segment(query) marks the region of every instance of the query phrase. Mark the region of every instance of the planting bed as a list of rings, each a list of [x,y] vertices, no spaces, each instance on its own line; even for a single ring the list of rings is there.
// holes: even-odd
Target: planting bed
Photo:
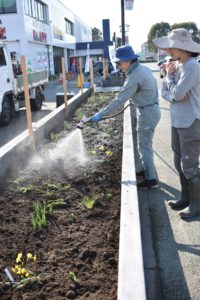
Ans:
[[[0,299],[24,299],[28,300],[53,299],[57,300],[66,299],[113,300],[117,298],[118,256],[119,234],[122,143],[122,115],[91,125],[86,126],[82,131],[75,129],[83,111],[88,116],[110,101],[114,94],[94,94],[78,111],[72,120],[64,124],[65,129],[51,135],[51,139],[41,148],[38,155],[34,156],[16,176],[11,178],[5,189],[0,195],[0,264],[1,268],[0,277]],[[16,265],[15,259],[20,251],[25,257],[28,252],[37,256],[36,261],[30,260],[26,266],[33,274],[28,278],[30,279],[19,285],[20,276],[13,272],[11,268]],[[35,213],[33,204],[37,202],[53,208],[52,212],[46,213],[46,226],[39,230],[34,230],[31,218]],[[14,284],[8,284],[9,281],[4,271],[5,267],[9,270],[15,280]],[[88,199],[95,201],[93,208],[86,207]],[[81,136],[84,141],[84,147],[81,146]]]

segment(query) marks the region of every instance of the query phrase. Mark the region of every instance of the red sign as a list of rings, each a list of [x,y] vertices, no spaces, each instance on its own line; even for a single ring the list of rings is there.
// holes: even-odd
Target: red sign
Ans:
[[[5,40],[7,38],[6,35],[6,28],[4,27],[0,27],[0,40]]]

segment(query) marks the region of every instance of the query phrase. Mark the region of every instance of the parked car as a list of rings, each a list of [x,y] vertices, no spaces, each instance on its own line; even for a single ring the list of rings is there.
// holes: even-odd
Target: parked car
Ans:
[[[97,61],[99,62],[94,63],[93,68],[94,73],[98,74],[103,75],[103,62],[101,61]],[[108,65],[108,71],[109,75],[113,70],[114,72],[114,68],[111,62],[109,60]]]
[[[169,62],[176,61],[169,56],[166,56],[166,57],[159,61],[157,64],[160,68],[160,78],[162,78],[166,76],[166,66]]]

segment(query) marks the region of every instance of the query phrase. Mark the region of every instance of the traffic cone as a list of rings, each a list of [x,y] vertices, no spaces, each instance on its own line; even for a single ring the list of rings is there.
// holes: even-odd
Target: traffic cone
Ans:
[[[77,78],[77,87],[80,88],[82,88],[80,87],[84,85],[84,76],[82,73],[81,75],[79,74]]]

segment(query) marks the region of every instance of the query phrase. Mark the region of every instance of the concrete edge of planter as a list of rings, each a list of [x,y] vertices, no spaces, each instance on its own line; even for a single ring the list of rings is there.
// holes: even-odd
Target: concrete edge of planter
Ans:
[[[23,168],[25,162],[30,156],[34,151],[29,138],[28,130],[25,130],[19,135],[0,148],[0,188],[4,187],[6,182],[9,177],[19,169]],[[91,89],[84,89],[81,95],[81,91],[68,101],[67,111],[68,113],[66,117],[65,112],[65,105],[63,104],[54,110],[43,118],[37,122],[33,123],[33,128],[34,136],[36,147],[40,145],[44,142],[44,139],[48,137],[48,134],[62,123],[73,115],[77,107],[79,107],[82,102],[86,101],[87,97],[91,94]]]
[[[121,192],[121,203],[120,226],[119,251],[118,280],[118,289],[117,300],[125,300],[136,299],[145,300],[146,298],[145,280],[144,269],[142,246],[141,236],[140,221],[138,198],[137,192],[135,170],[134,149],[132,131],[130,106],[124,112],[123,137],[122,171]]]

